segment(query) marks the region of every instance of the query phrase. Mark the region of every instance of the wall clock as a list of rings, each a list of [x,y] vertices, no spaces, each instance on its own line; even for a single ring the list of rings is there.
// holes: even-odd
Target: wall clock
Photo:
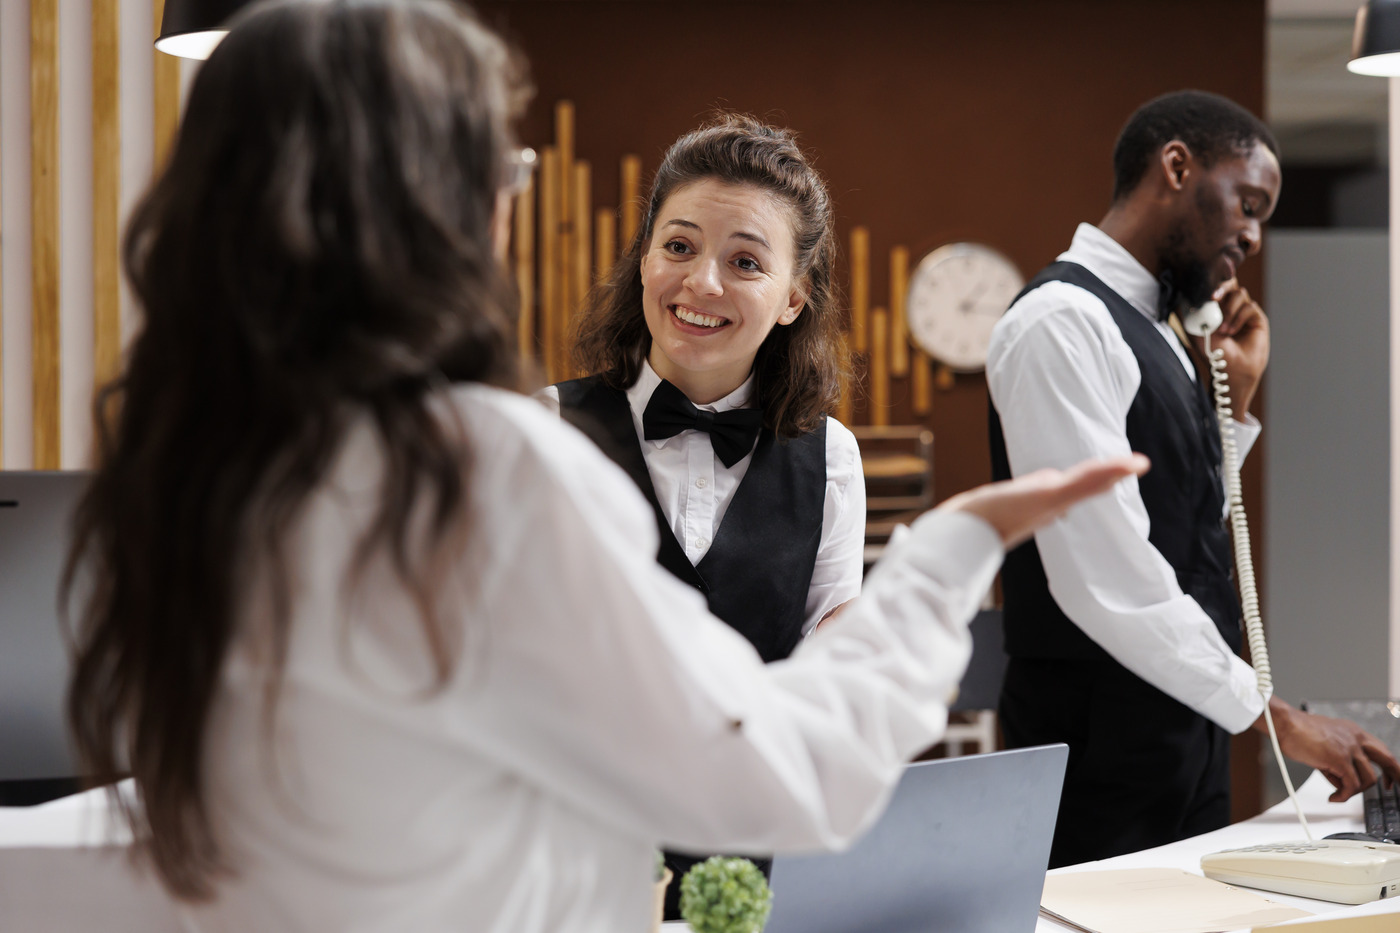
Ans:
[[[955,372],[975,372],[984,369],[992,328],[1024,285],[1024,280],[1016,266],[998,251],[980,244],[963,242],[942,246],[923,257],[911,277],[906,307],[908,330],[915,343],[932,357]]]

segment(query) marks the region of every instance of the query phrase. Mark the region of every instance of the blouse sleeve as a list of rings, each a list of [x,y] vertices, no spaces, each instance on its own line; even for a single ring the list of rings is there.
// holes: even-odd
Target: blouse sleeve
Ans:
[[[999,540],[989,525],[964,513],[929,512],[892,546],[868,579],[865,596],[833,623],[802,643],[791,658],[765,666],[745,639],[708,613],[701,596],[655,565],[656,523],[629,479],[576,432],[539,412],[530,412],[534,437],[512,445],[508,431],[492,431],[492,457],[481,459],[472,478],[480,502],[474,531],[490,544],[469,570],[467,623],[481,628],[475,677],[462,681],[461,716],[451,720],[459,738],[562,801],[647,838],[676,848],[775,851],[840,846],[873,821],[908,758],[937,740],[946,724],[946,701],[961,676],[971,647],[965,626],[1003,557]]]
[[[804,632],[810,631],[828,611],[859,595],[863,578],[866,516],[866,493],[860,453],[855,437],[849,429],[833,418],[827,418],[827,474],[821,539],[808,592]]]

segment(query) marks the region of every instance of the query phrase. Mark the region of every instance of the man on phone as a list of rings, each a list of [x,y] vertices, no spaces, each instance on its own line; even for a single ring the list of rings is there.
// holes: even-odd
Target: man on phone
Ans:
[[[1133,113],[1115,145],[1113,202],[1098,226],[1081,223],[1067,252],[1032,279],[993,332],[987,368],[993,472],[998,479],[1098,456],[1141,451],[1154,463],[1148,475],[1074,511],[1008,556],[1003,571],[1008,668],[999,711],[1009,747],[1065,741],[1072,750],[1051,859],[1052,867],[1136,851],[1224,826],[1229,820],[1229,733],[1266,728],[1253,669],[1240,658],[1240,608],[1231,573],[1232,554],[1225,514],[1219,432],[1210,398],[1169,318],[1216,297],[1224,313],[1211,345],[1224,351],[1242,459],[1259,434],[1259,423],[1247,413],[1269,356],[1269,326],[1260,306],[1235,279],[1239,268],[1260,247],[1261,227],[1275,208],[1282,182],[1276,143],[1267,127],[1246,110],[1218,95],[1185,90],[1153,99]],[[1343,800],[1375,781],[1371,761],[1399,780],[1400,765],[1379,741],[1350,722],[1307,714],[1274,697],[1268,701],[1284,753],[1325,773]]]

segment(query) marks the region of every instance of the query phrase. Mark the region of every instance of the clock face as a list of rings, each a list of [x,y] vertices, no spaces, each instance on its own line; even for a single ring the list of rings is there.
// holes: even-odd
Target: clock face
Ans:
[[[911,277],[906,313],[909,332],[919,347],[954,371],[973,372],[981,370],[985,365],[992,328],[1025,283],[1020,272],[1008,258],[988,247],[971,243],[954,243],[935,250],[922,259]]]

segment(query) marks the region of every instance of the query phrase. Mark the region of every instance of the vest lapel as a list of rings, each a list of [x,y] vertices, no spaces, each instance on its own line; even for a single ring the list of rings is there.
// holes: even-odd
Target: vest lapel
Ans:
[[[631,477],[653,508],[660,538],[658,562],[674,575],[707,594],[708,586],[703,576],[689,560],[661,509],[640,445],[625,392],[605,385],[596,376],[559,383],[561,416],[584,432]]]

